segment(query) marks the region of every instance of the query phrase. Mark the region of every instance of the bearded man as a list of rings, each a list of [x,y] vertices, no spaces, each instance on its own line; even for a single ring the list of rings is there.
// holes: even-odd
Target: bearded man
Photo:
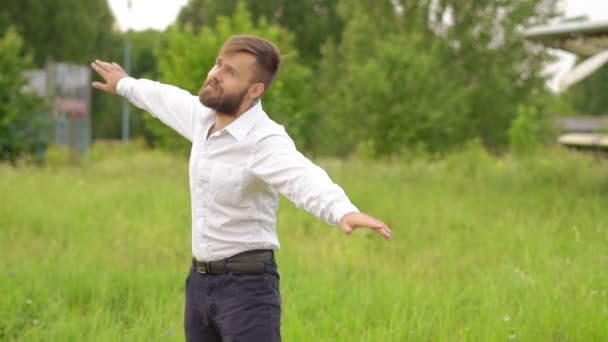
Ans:
[[[187,279],[184,322],[186,341],[279,341],[281,305],[279,278],[274,253],[280,248],[276,230],[280,193],[296,205],[332,225],[338,226],[347,234],[360,227],[372,229],[388,240],[392,238],[391,230],[382,222],[361,212],[354,206],[340,187],[331,181],[327,173],[300,153],[283,127],[269,118],[262,108],[261,96],[268,90],[278,71],[280,63],[279,51],[273,43],[255,36],[237,35],[225,42],[198,95],[194,96],[185,90],[144,79],[133,79],[117,64],[96,60],[91,66],[106,82],[92,82],[93,87],[109,93],[122,95],[136,106],[149,112],[192,142],[189,171],[192,219],[192,261]]]

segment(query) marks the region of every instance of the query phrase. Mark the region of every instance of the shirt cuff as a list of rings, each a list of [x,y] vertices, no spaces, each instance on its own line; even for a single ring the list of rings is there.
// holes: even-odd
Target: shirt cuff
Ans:
[[[354,212],[360,212],[356,206],[349,202],[350,203],[346,203],[338,205],[336,207],[333,211],[333,221],[335,222],[331,222],[334,226],[339,226],[340,222],[340,221],[346,214]]]
[[[128,76],[120,79],[117,84],[117,93],[122,96],[125,96],[128,90],[133,84],[136,80],[133,78]]]

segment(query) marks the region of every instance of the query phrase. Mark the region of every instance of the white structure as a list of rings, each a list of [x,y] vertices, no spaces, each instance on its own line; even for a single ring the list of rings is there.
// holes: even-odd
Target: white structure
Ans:
[[[608,63],[608,20],[600,22],[570,22],[530,27],[525,32],[525,36],[529,39],[540,43],[546,46],[572,52],[585,59],[559,80],[559,90],[563,91],[588,76]],[[603,149],[608,148],[608,135],[600,132],[608,132],[607,119],[596,118],[567,118],[562,121],[565,132],[557,141],[566,146],[588,149],[588,148]],[[575,129],[584,126],[588,128],[584,130]]]

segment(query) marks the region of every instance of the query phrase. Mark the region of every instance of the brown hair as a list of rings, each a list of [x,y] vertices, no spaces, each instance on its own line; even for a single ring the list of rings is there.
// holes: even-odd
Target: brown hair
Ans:
[[[250,35],[235,35],[228,39],[224,44],[220,51],[220,55],[242,52],[248,53],[255,56],[258,68],[254,72],[253,81],[263,83],[265,87],[265,92],[269,88],[277,73],[281,62],[278,48],[271,42],[262,38]]]

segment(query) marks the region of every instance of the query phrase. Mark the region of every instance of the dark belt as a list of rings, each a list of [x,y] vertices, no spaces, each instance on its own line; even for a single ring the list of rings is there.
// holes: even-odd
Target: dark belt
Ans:
[[[200,261],[193,258],[192,263],[197,272],[202,273],[262,273],[266,271],[265,264],[266,262],[270,262],[274,260],[274,254],[272,250],[254,250],[241,253],[228,258],[216,261]]]

